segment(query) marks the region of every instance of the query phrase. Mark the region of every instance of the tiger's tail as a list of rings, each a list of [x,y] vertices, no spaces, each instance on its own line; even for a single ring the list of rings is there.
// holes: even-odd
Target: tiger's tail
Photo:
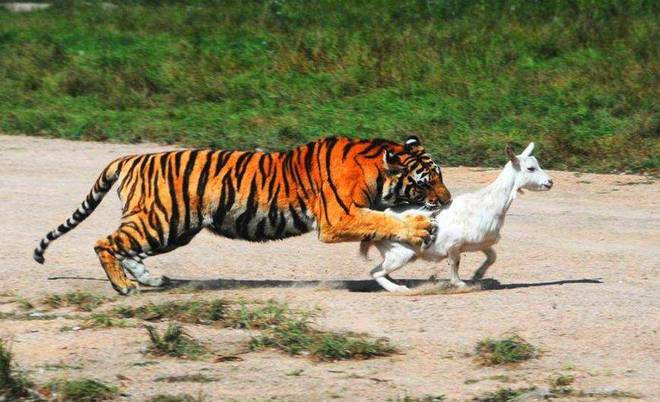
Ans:
[[[80,207],[62,224],[44,236],[34,250],[32,259],[41,264],[45,263],[44,253],[51,242],[73,229],[90,215],[96,208],[118,178],[122,163],[125,158],[120,158],[110,163],[102,172]]]

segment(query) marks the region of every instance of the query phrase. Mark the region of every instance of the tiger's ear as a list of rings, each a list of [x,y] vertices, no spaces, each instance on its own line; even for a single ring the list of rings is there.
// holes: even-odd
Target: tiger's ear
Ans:
[[[383,155],[383,165],[385,172],[389,175],[393,175],[400,174],[403,170],[403,166],[402,166],[400,157],[394,153],[386,149]]]
[[[404,147],[407,153],[408,152],[412,152],[419,151],[423,150],[422,144],[420,139],[416,135],[410,134],[409,134],[404,143]]]

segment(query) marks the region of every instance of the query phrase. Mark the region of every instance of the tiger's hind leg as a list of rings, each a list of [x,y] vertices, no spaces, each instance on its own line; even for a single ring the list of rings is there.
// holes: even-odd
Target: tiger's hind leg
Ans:
[[[96,243],[95,250],[108,277],[114,289],[122,295],[126,295],[134,293],[138,290],[137,283],[148,286],[162,286],[168,284],[170,280],[166,277],[153,278],[142,262],[145,257],[164,253],[189,243],[192,239],[202,228],[188,224],[187,230],[172,234],[172,229],[163,223],[157,228],[148,226],[146,222],[150,221],[142,214],[135,214],[123,221],[118,230]],[[125,269],[138,281],[130,280],[126,275]],[[167,238],[161,234],[166,232]]]
[[[142,263],[142,259],[152,252],[152,247],[157,246],[159,242],[143,230],[137,229],[143,226],[138,216],[133,215],[132,219],[124,220],[117,231],[98,241],[94,248],[110,282],[115,290],[122,295],[128,295],[138,291],[137,282],[149,286],[156,286],[163,281],[159,278],[152,278],[149,272]],[[126,277],[126,269],[138,282],[134,281]]]
[[[130,250],[130,242],[129,237],[120,229],[96,243],[94,249],[98,256],[101,264],[113,288],[119,293],[123,295],[129,295],[137,292],[138,288],[137,283],[127,277],[121,261],[125,258]]]

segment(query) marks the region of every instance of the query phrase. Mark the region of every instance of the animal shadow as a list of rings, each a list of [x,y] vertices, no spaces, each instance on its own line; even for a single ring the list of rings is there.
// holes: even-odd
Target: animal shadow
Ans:
[[[384,289],[373,280],[369,279],[361,280],[273,280],[269,279],[259,280],[233,279],[221,278],[209,280],[168,279],[165,288],[144,289],[143,291],[157,291],[169,288],[182,288],[186,287],[201,290],[217,290],[263,288],[314,288],[344,290],[351,292],[384,292]],[[486,279],[479,281],[466,281],[468,286],[483,290],[500,290],[522,288],[571,284],[603,284],[599,277],[595,279],[580,279],[530,283],[517,283],[503,284],[494,279]],[[425,286],[434,286],[441,289],[450,287],[447,280],[421,279],[396,279],[397,284],[408,286],[411,290]]]

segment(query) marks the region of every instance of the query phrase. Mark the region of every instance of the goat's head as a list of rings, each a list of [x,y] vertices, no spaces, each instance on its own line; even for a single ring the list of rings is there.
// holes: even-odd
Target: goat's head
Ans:
[[[536,158],[531,155],[535,143],[530,143],[520,155],[515,155],[511,147],[507,145],[506,152],[507,156],[516,172],[517,178],[518,189],[525,189],[533,191],[546,191],[552,189],[553,182],[549,175],[541,168]]]

